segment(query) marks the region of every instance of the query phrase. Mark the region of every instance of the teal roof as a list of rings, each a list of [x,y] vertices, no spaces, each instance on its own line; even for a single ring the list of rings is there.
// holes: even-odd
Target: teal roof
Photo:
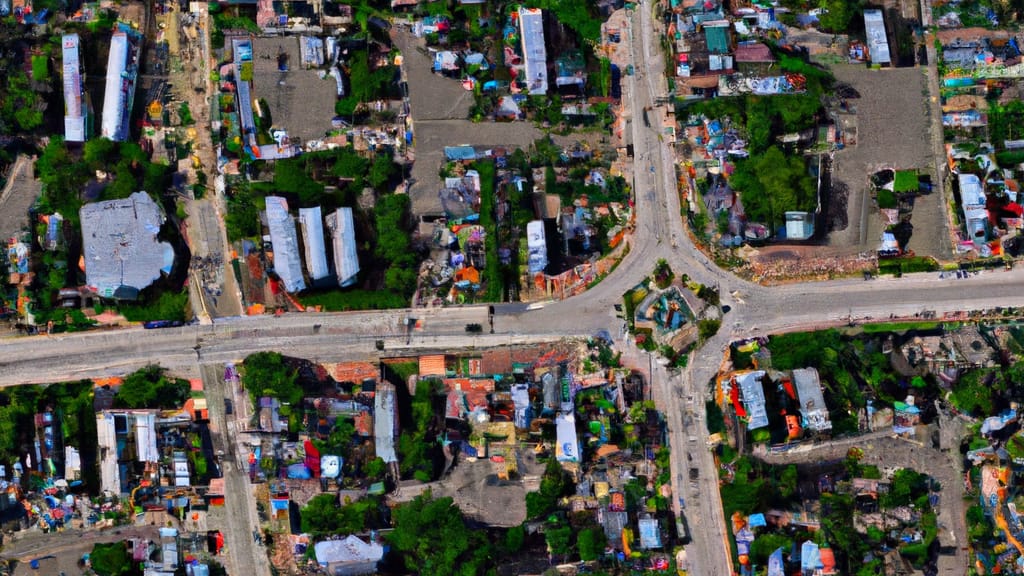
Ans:
[[[715,26],[711,27],[705,26],[704,29],[708,52],[720,54],[729,52],[729,47],[727,30],[727,26]]]

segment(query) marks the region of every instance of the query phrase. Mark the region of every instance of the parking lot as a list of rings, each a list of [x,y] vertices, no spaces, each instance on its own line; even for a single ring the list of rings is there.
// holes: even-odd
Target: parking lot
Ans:
[[[834,179],[849,187],[847,227],[829,236],[829,245],[852,254],[877,248],[884,227],[868,193],[868,177],[880,168],[915,169],[934,176],[933,137],[928,106],[928,92],[924,68],[902,68],[871,70],[862,65],[838,64],[831,67],[837,81],[850,84],[861,96],[848,102],[856,109],[857,145],[835,152]],[[917,254],[948,258],[951,254],[942,193],[937,192],[919,197],[914,206],[912,221],[914,230],[908,247]]]

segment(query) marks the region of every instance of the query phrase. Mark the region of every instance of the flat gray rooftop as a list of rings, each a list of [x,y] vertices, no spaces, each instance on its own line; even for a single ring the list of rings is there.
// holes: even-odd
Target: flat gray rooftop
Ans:
[[[102,297],[114,297],[117,290],[122,287],[140,290],[148,286],[164,273],[169,273],[175,260],[172,245],[157,240],[157,234],[165,219],[160,206],[154,202],[146,192],[135,192],[129,198],[87,204],[80,209],[86,279],[87,284],[95,288]]]

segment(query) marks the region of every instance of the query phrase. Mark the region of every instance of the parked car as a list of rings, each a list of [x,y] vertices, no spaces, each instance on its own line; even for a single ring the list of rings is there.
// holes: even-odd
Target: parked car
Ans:
[[[233,415],[233,401],[229,398],[224,398],[224,409],[226,415]]]

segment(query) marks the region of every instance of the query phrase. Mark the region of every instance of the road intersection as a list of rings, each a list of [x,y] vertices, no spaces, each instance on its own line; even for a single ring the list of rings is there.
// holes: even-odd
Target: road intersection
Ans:
[[[662,258],[693,280],[718,289],[731,308],[720,331],[697,352],[686,370],[674,372],[655,364],[650,375],[668,420],[672,448],[673,486],[677,494],[686,494],[693,542],[688,548],[691,573],[709,575],[732,573],[728,546],[721,546],[726,533],[714,460],[704,444],[703,402],[728,342],[736,337],[815,328],[892,317],[912,317],[925,311],[948,312],[1024,305],[1024,294],[1018,289],[1024,279],[1024,270],[989,272],[960,281],[940,280],[935,273],[866,281],[849,279],[768,287],[742,280],[717,267],[692,242],[682,222],[672,151],[662,138],[662,126],[656,121],[649,127],[638,121],[646,110],[657,110],[657,99],[667,93],[661,49],[650,45],[655,24],[647,4],[641,3],[631,16],[629,40],[639,74],[628,77],[628,111],[635,156],[634,188],[637,224],[630,240],[630,250],[615,271],[584,295],[546,304],[540,311],[520,305],[496,305],[492,333],[466,334],[465,324],[488,325],[488,307],[476,306],[440,309],[298,314],[214,319],[213,324],[155,330],[131,329],[4,340],[0,369],[0,386],[124,374],[150,362],[181,371],[214,378],[213,367],[263,349],[321,361],[368,359],[427,351],[494,347],[590,335],[600,330],[618,333],[613,305]],[[232,485],[245,486],[237,471],[231,471]],[[699,479],[689,484],[689,468],[699,469]],[[245,572],[267,574],[264,562]],[[239,552],[262,554],[239,542]]]

